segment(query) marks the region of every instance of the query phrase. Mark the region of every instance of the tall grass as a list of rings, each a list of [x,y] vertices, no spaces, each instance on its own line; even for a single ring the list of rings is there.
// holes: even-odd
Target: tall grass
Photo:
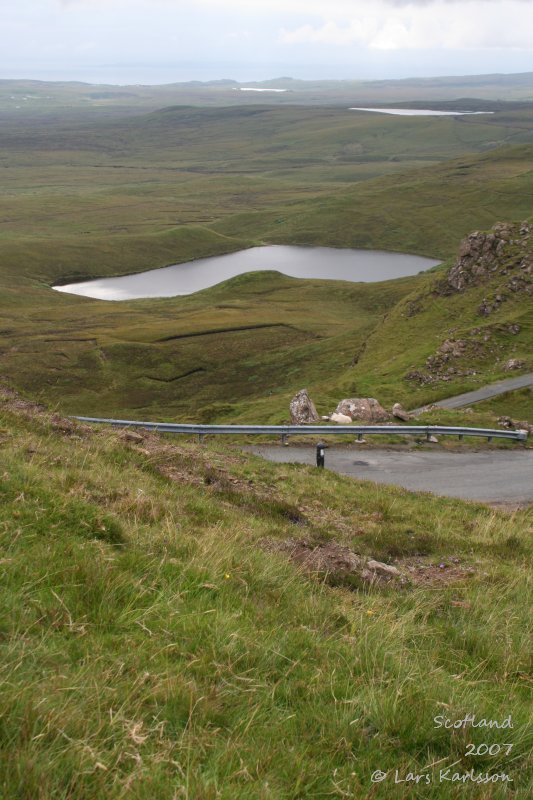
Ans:
[[[141,445],[129,445],[118,433],[77,431],[64,434],[46,414],[22,415],[5,402],[0,408],[2,466],[0,524],[3,585],[0,639],[2,682],[0,793],[5,800],[123,798],[231,799],[425,796],[439,798],[507,796],[503,787],[438,783],[439,768],[459,761],[457,769],[510,773],[514,797],[527,797],[528,584],[526,554],[531,521],[527,511],[510,515],[480,506],[383,488],[304,468],[271,465],[216,446],[170,445],[151,436]],[[446,582],[349,588],[331,585],[333,576],[308,574],[261,544],[271,538],[337,542],[388,561],[394,543],[396,564],[459,565],[464,572]],[[468,713],[499,720],[512,714],[512,730],[436,728],[436,715],[459,719]],[[502,741],[513,744],[510,757],[464,756],[467,745]],[[392,782],[396,768],[400,773],[428,771],[435,782],[420,788]],[[390,773],[385,783],[372,785],[370,776],[377,769]],[[428,556],[414,556],[412,542],[423,541]],[[281,511],[297,508],[299,521]]]

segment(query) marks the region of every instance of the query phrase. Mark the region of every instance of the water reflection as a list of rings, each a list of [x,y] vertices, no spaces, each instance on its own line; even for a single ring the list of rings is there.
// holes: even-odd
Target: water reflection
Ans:
[[[403,116],[450,116],[469,115],[492,114],[495,112],[489,111],[442,111],[426,109],[409,109],[387,108],[364,108],[354,107],[348,109],[355,111],[362,111]]]
[[[125,300],[174,296],[191,294],[241,274],[264,270],[274,270],[294,278],[342,280],[357,282],[374,282],[413,275],[437,265],[438,261],[417,256],[387,252],[319,247],[283,246],[263,246],[249,249],[226,255],[202,259],[133,275],[89,281],[53,287],[59,291],[104,300]]]

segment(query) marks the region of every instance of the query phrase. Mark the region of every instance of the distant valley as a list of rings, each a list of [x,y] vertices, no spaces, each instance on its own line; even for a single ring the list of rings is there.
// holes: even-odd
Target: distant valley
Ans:
[[[447,382],[408,382],[404,375],[419,369],[447,337],[463,336],[478,324],[476,308],[489,286],[470,289],[468,297],[423,300],[431,313],[403,321],[401,308],[415,308],[456,259],[462,238],[472,231],[490,229],[496,222],[529,219],[532,207],[533,75],[368,83],[275,81],[243,88],[281,89],[285,92],[236,92],[232,82],[151,87],[97,87],[85,85],[0,81],[0,166],[3,180],[0,201],[0,281],[2,286],[0,370],[18,388],[80,414],[131,414],[174,419],[281,421],[286,418],[288,398],[305,384],[326,407],[341,393],[360,392],[419,405],[498,377],[503,371],[488,353],[475,360],[475,376],[451,373]],[[364,285],[314,279],[302,283],[269,270],[239,276],[190,296],[112,304],[54,293],[51,286],[133,273],[265,245],[287,245],[384,250],[415,254],[444,262],[441,272]],[[502,344],[502,354],[530,353],[531,331],[527,298],[515,293],[498,312],[498,322],[522,325],[519,337]],[[418,109],[488,111],[492,113],[450,116],[393,116],[348,110],[359,101],[373,108],[383,103]]]

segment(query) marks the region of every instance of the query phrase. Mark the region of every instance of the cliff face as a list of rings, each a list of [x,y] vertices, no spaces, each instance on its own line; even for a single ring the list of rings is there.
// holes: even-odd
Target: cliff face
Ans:
[[[461,244],[458,259],[447,275],[447,290],[463,291],[467,288],[489,282],[494,277],[501,276],[500,300],[495,299],[497,305],[503,301],[502,291],[533,293],[533,226],[526,222],[519,224],[497,223],[490,233],[474,232],[465,238]],[[480,309],[482,316],[493,311],[488,306],[484,310]]]

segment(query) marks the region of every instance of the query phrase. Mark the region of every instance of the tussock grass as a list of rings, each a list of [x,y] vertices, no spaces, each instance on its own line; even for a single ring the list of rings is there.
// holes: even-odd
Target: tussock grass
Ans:
[[[533,416],[533,388],[526,388],[519,390],[509,392],[479,404],[478,408],[483,411],[498,415],[510,416],[517,421],[530,421]]]
[[[510,773],[515,797],[527,797],[528,552],[531,517],[527,510],[508,514],[478,505],[412,494],[294,466],[270,464],[215,445],[171,444],[148,435],[142,444],[130,444],[120,433],[63,426],[55,418],[4,399],[0,407],[0,536],[3,585],[0,639],[2,682],[0,788],[5,800],[124,798],[239,798],[399,797],[392,778],[373,790],[370,778],[373,770],[430,771],[458,761],[458,769]],[[265,537],[336,541],[398,565],[422,562],[431,566],[455,558],[472,574],[402,586],[330,586],[325,575],[309,575],[260,545]],[[474,729],[450,731],[434,727],[435,715],[458,719],[467,713],[499,720],[511,714],[514,728],[505,731]],[[423,791],[430,798],[504,797],[504,788],[433,783]],[[465,757],[466,744],[503,741],[514,744],[510,757]]]

